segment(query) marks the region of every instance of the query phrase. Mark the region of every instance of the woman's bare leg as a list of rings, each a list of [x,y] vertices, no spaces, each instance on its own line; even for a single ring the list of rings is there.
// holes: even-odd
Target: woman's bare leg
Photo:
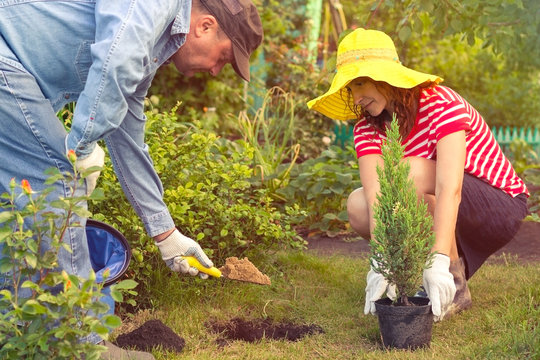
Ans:
[[[358,188],[353,191],[349,196],[347,202],[347,210],[349,219],[350,227],[355,231],[363,238],[369,241],[370,237],[369,218],[368,207],[363,188]]]
[[[435,193],[436,181],[436,163],[435,161],[417,157],[410,157],[406,158],[410,165],[410,178],[413,179],[417,192],[418,199],[423,199],[427,204],[429,213],[433,216],[436,203]],[[459,258],[455,236],[453,242],[452,242],[449,255],[451,260],[455,260]]]

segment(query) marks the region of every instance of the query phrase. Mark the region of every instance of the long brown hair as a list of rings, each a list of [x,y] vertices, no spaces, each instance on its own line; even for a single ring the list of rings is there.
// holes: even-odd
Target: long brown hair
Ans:
[[[420,95],[422,89],[434,86],[435,82],[426,82],[409,89],[395,87],[383,81],[376,81],[369,78],[365,78],[374,84],[376,88],[393,107],[397,118],[401,136],[404,140],[412,129],[415,123],[419,103]],[[354,105],[352,99],[352,94],[348,90],[348,98],[346,103],[352,104],[352,110],[356,115],[359,120],[365,118],[369,124],[383,131],[385,130],[385,121],[392,121],[392,115],[384,110],[377,116],[373,116],[367,111],[358,105]]]

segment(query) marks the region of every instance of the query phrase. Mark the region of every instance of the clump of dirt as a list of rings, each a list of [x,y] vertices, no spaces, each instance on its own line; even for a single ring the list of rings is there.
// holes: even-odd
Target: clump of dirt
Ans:
[[[275,323],[270,319],[266,319],[244,320],[240,318],[233,318],[228,322],[225,323],[215,322],[207,324],[211,330],[216,333],[220,333],[223,337],[216,341],[221,345],[227,344],[227,340],[240,340],[248,342],[255,342],[264,338],[269,339],[296,341],[307,335],[322,333],[325,331],[319,326],[315,324],[305,325],[297,325],[289,322]]]
[[[236,257],[227,258],[224,266],[220,268],[223,276],[227,278],[237,280],[249,282],[264,285],[270,285],[271,283],[270,278],[266,275],[262,273],[249,261],[247,257],[240,260]]]
[[[179,336],[171,329],[165,325],[159,320],[150,320],[131,332],[124,334],[118,336],[115,342],[117,346],[128,349],[134,349],[142,351],[151,351],[153,347],[161,346],[165,350],[181,352],[185,345],[185,340]]]

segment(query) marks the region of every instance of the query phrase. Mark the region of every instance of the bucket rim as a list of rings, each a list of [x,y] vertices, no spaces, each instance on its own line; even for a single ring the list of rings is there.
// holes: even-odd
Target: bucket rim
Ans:
[[[111,234],[120,241],[124,248],[125,253],[125,257],[124,261],[122,265],[121,271],[107,279],[104,283],[104,287],[108,286],[112,284],[118,280],[127,270],[131,261],[132,256],[132,252],[129,243],[123,234],[118,230],[111,225],[101,221],[93,219],[87,219],[86,224],[86,228],[91,227],[97,228],[105,231]]]

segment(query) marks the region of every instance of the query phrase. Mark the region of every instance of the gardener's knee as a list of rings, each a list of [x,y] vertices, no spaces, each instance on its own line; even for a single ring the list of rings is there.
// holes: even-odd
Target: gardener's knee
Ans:
[[[351,228],[361,235],[363,238],[368,239],[370,238],[369,224],[369,215],[367,202],[364,193],[363,188],[360,188],[353,191],[349,196],[347,202],[347,209],[349,221]]]

